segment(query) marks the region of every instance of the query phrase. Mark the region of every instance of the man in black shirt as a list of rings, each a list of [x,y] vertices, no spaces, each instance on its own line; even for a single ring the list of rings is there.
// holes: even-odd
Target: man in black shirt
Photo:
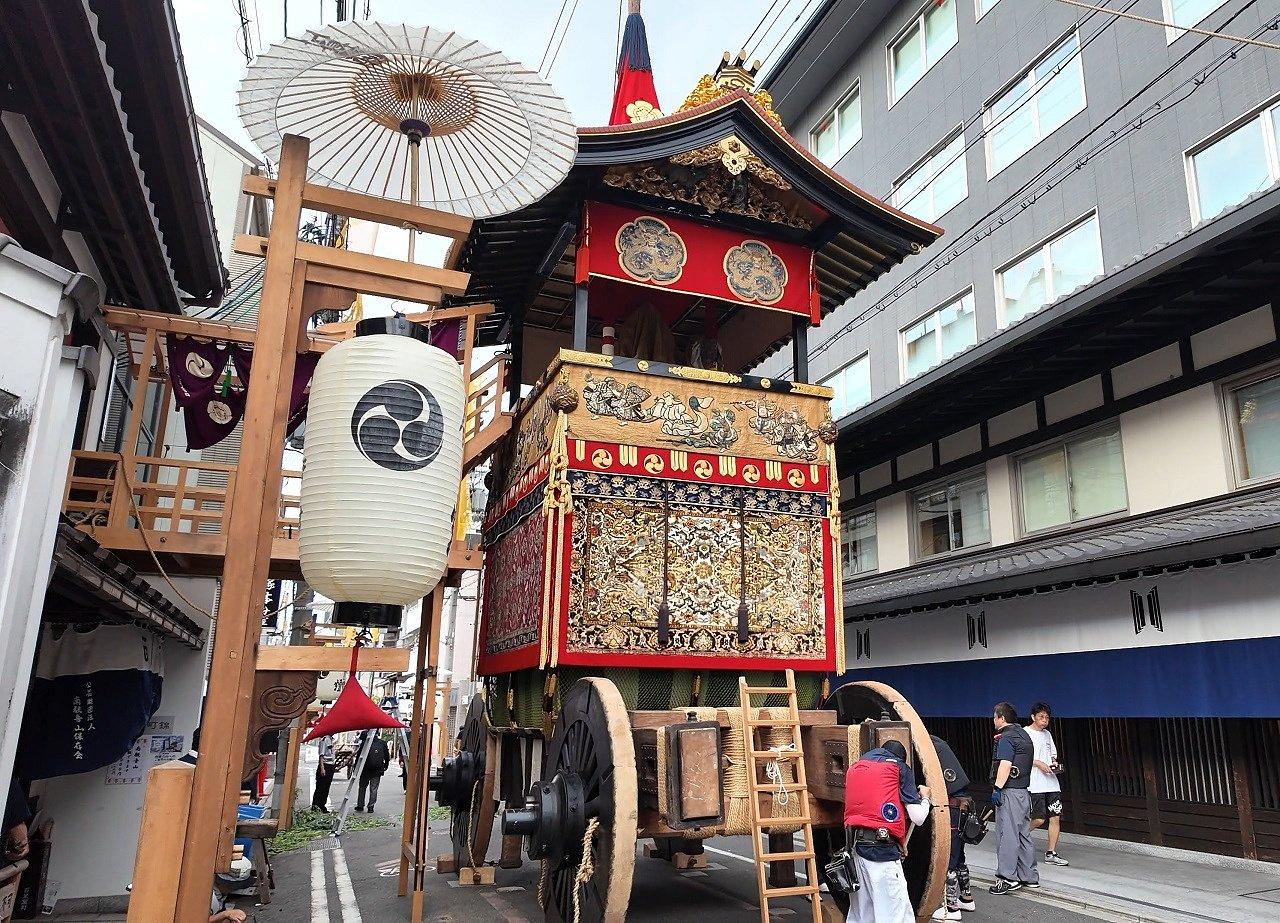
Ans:
[[[1004,895],[1024,887],[1039,888],[1035,849],[1031,836],[1030,822],[1031,800],[1028,790],[1034,755],[1034,746],[1028,734],[1019,724],[1016,710],[1009,702],[1001,702],[994,707],[993,722],[996,731],[991,769],[992,803],[996,808],[997,881],[989,890],[994,895]]]
[[[381,777],[388,768],[390,761],[390,753],[387,743],[378,736],[376,731],[365,732],[373,735],[366,761],[360,775],[356,811],[365,810],[366,792],[368,797],[367,812],[373,813]]]

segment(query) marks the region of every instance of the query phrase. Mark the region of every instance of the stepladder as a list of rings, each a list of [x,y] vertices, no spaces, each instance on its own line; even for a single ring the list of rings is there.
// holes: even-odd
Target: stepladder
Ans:
[[[813,831],[801,737],[800,722],[794,671],[787,669],[785,687],[749,686],[745,677],[739,677],[740,702],[750,797],[753,853],[756,867],[761,923],[768,923],[770,918],[769,901],[798,896],[809,900],[812,923],[821,923],[823,918]],[[771,886],[767,876],[770,862],[803,862],[807,873],[805,883],[782,887]],[[802,839],[800,848],[774,852],[768,844],[768,834],[797,831]],[[771,707],[779,699],[785,699],[786,706]],[[762,802],[768,799],[769,811],[765,817]]]

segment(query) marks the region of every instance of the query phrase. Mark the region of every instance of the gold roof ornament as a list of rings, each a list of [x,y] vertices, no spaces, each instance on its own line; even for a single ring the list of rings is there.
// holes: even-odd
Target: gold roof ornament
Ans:
[[[745,52],[740,51],[731,59],[729,52],[724,52],[721,61],[713,74],[703,75],[693,90],[676,111],[683,111],[705,104],[735,91],[741,91],[751,95],[764,111],[768,118],[782,127],[782,119],[773,109],[771,96],[767,91],[754,89],[755,79],[762,63],[757,59],[748,64]]]

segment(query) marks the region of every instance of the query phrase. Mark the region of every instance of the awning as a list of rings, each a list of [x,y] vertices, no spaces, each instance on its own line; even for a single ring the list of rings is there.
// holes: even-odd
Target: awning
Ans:
[[[54,565],[46,598],[43,617],[44,622],[120,624],[139,622],[194,649],[202,649],[205,643],[204,630],[173,602],[135,571],[97,543],[93,537],[65,521],[59,524],[53,560]]]
[[[1027,540],[845,584],[845,620],[878,617],[1065,588],[1136,573],[1152,573],[1250,556],[1274,555],[1280,546],[1280,487],[1273,486],[1128,519],[1120,525],[1109,524],[1038,539]]]

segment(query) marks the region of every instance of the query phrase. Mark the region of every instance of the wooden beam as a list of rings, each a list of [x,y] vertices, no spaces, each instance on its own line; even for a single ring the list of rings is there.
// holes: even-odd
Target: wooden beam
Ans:
[[[370,280],[382,279],[437,287],[445,294],[462,295],[469,284],[469,274],[394,259],[294,240],[296,258],[313,265],[343,271],[340,275],[322,281],[326,284],[364,292]],[[268,251],[268,238],[252,235],[235,235],[234,251],[249,256],[264,256]]]
[[[218,624],[210,664],[206,710],[202,721],[201,756],[196,768],[183,857],[176,920],[207,920],[212,873],[229,866],[240,780],[246,746],[259,632],[281,487],[282,453],[301,317],[302,293],[295,274],[303,185],[306,177],[309,142],[300,136],[285,135],[280,162],[268,256],[264,274],[253,374],[248,385],[239,467],[227,519],[227,554],[224,562]]]
[[[308,282],[330,285],[342,285],[354,287],[363,294],[376,295],[393,299],[427,305],[438,305],[442,300],[445,292],[437,285],[425,285],[419,282],[367,274],[356,274],[351,271],[316,264],[304,263]]]
[[[257,341],[257,328],[238,324],[226,324],[175,315],[129,308],[119,308],[107,306],[103,310],[108,324],[113,330],[144,333],[154,330],[159,332],[202,337],[251,345]],[[310,345],[313,351],[324,351],[340,341],[338,337],[312,336]]]
[[[452,308],[445,308],[429,311],[406,314],[406,319],[415,322],[424,323],[429,321],[437,322],[459,318],[474,318],[491,314],[495,309],[494,305],[486,303]],[[316,328],[316,332],[324,336],[342,338],[353,335],[357,321],[341,321],[322,325]]]
[[[465,239],[474,224],[472,219],[423,207],[330,187],[308,183],[303,186],[302,198],[303,206],[333,214],[401,227],[411,226],[422,232],[448,237],[456,240]],[[276,193],[277,180],[261,176],[249,175],[243,179],[242,191],[250,196],[271,197]]]
[[[263,647],[258,650],[257,670],[346,672],[350,666],[352,647],[324,647],[296,645]],[[410,650],[406,648],[362,648],[359,655],[357,668],[359,672],[403,673],[408,671],[410,663]]]

